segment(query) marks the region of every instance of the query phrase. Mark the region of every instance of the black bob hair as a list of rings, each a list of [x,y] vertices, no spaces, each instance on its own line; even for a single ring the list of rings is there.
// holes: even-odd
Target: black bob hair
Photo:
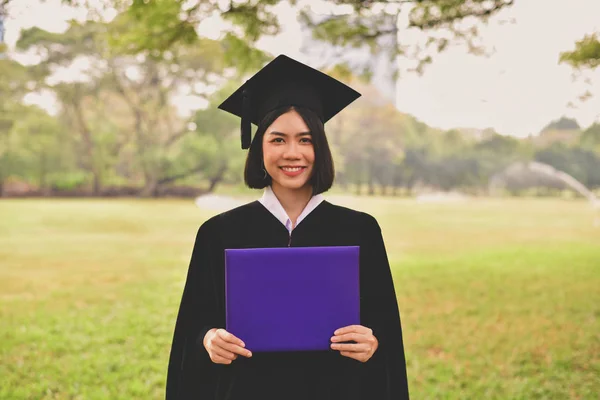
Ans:
[[[291,110],[295,110],[303,119],[310,131],[315,155],[315,161],[312,174],[309,180],[313,189],[313,196],[325,192],[330,189],[333,183],[335,174],[333,159],[329,145],[324,130],[324,125],[316,113],[308,109],[294,106],[285,106],[274,110],[265,115],[265,116],[259,124],[257,131],[253,139],[247,155],[244,173],[244,180],[246,185],[251,188],[258,189],[262,189],[272,184],[272,179],[263,169],[263,137],[268,127],[281,115]]]

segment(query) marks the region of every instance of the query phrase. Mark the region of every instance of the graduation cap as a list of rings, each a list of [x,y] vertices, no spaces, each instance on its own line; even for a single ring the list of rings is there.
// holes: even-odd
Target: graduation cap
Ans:
[[[318,115],[322,122],[326,122],[359,97],[361,94],[339,81],[317,70],[284,55],[279,55],[248,80],[222,103],[218,108],[233,114],[241,118],[241,133],[242,149],[250,148],[251,138],[251,123],[258,125],[267,113],[283,106],[296,106],[310,109]]]

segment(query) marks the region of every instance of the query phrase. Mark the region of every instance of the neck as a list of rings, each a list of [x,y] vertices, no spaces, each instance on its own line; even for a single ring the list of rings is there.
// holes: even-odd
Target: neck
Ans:
[[[309,184],[299,189],[290,189],[284,188],[273,182],[271,187],[275,195],[291,220],[294,227],[295,227],[297,219],[304,209],[312,197],[312,188]]]

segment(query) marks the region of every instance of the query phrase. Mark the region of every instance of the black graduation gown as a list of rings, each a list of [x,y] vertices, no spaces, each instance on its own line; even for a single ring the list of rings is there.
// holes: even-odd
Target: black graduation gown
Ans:
[[[166,393],[166,400],[205,400],[280,399],[401,400],[409,398],[401,326],[395,291],[380,228],[373,216],[323,201],[293,230],[291,237],[282,223],[257,201],[245,205],[216,216],[205,222],[198,230],[175,328],[168,370]],[[326,246],[360,246],[360,290],[361,324],[372,329],[379,342],[378,349],[370,360],[364,363],[340,355],[338,351],[263,353],[254,353],[250,359],[240,356],[229,365],[214,364],[202,344],[205,333],[213,327],[225,327],[224,266],[224,248],[247,248],[288,247]]]

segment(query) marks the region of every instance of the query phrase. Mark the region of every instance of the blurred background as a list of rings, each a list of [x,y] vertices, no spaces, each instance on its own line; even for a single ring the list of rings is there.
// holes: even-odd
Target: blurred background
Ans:
[[[326,197],[331,202],[372,213],[382,225],[402,317],[411,397],[418,399],[597,399],[600,391],[600,132],[600,5],[597,0],[421,0],[389,1],[53,0],[0,0],[0,389],[1,399],[162,399],[171,338],[196,231],[206,218],[262,196],[243,186],[244,151],[240,151],[239,120],[215,107],[260,67],[282,53],[328,73],[357,89],[363,96],[325,125],[336,166],[336,182]]]

